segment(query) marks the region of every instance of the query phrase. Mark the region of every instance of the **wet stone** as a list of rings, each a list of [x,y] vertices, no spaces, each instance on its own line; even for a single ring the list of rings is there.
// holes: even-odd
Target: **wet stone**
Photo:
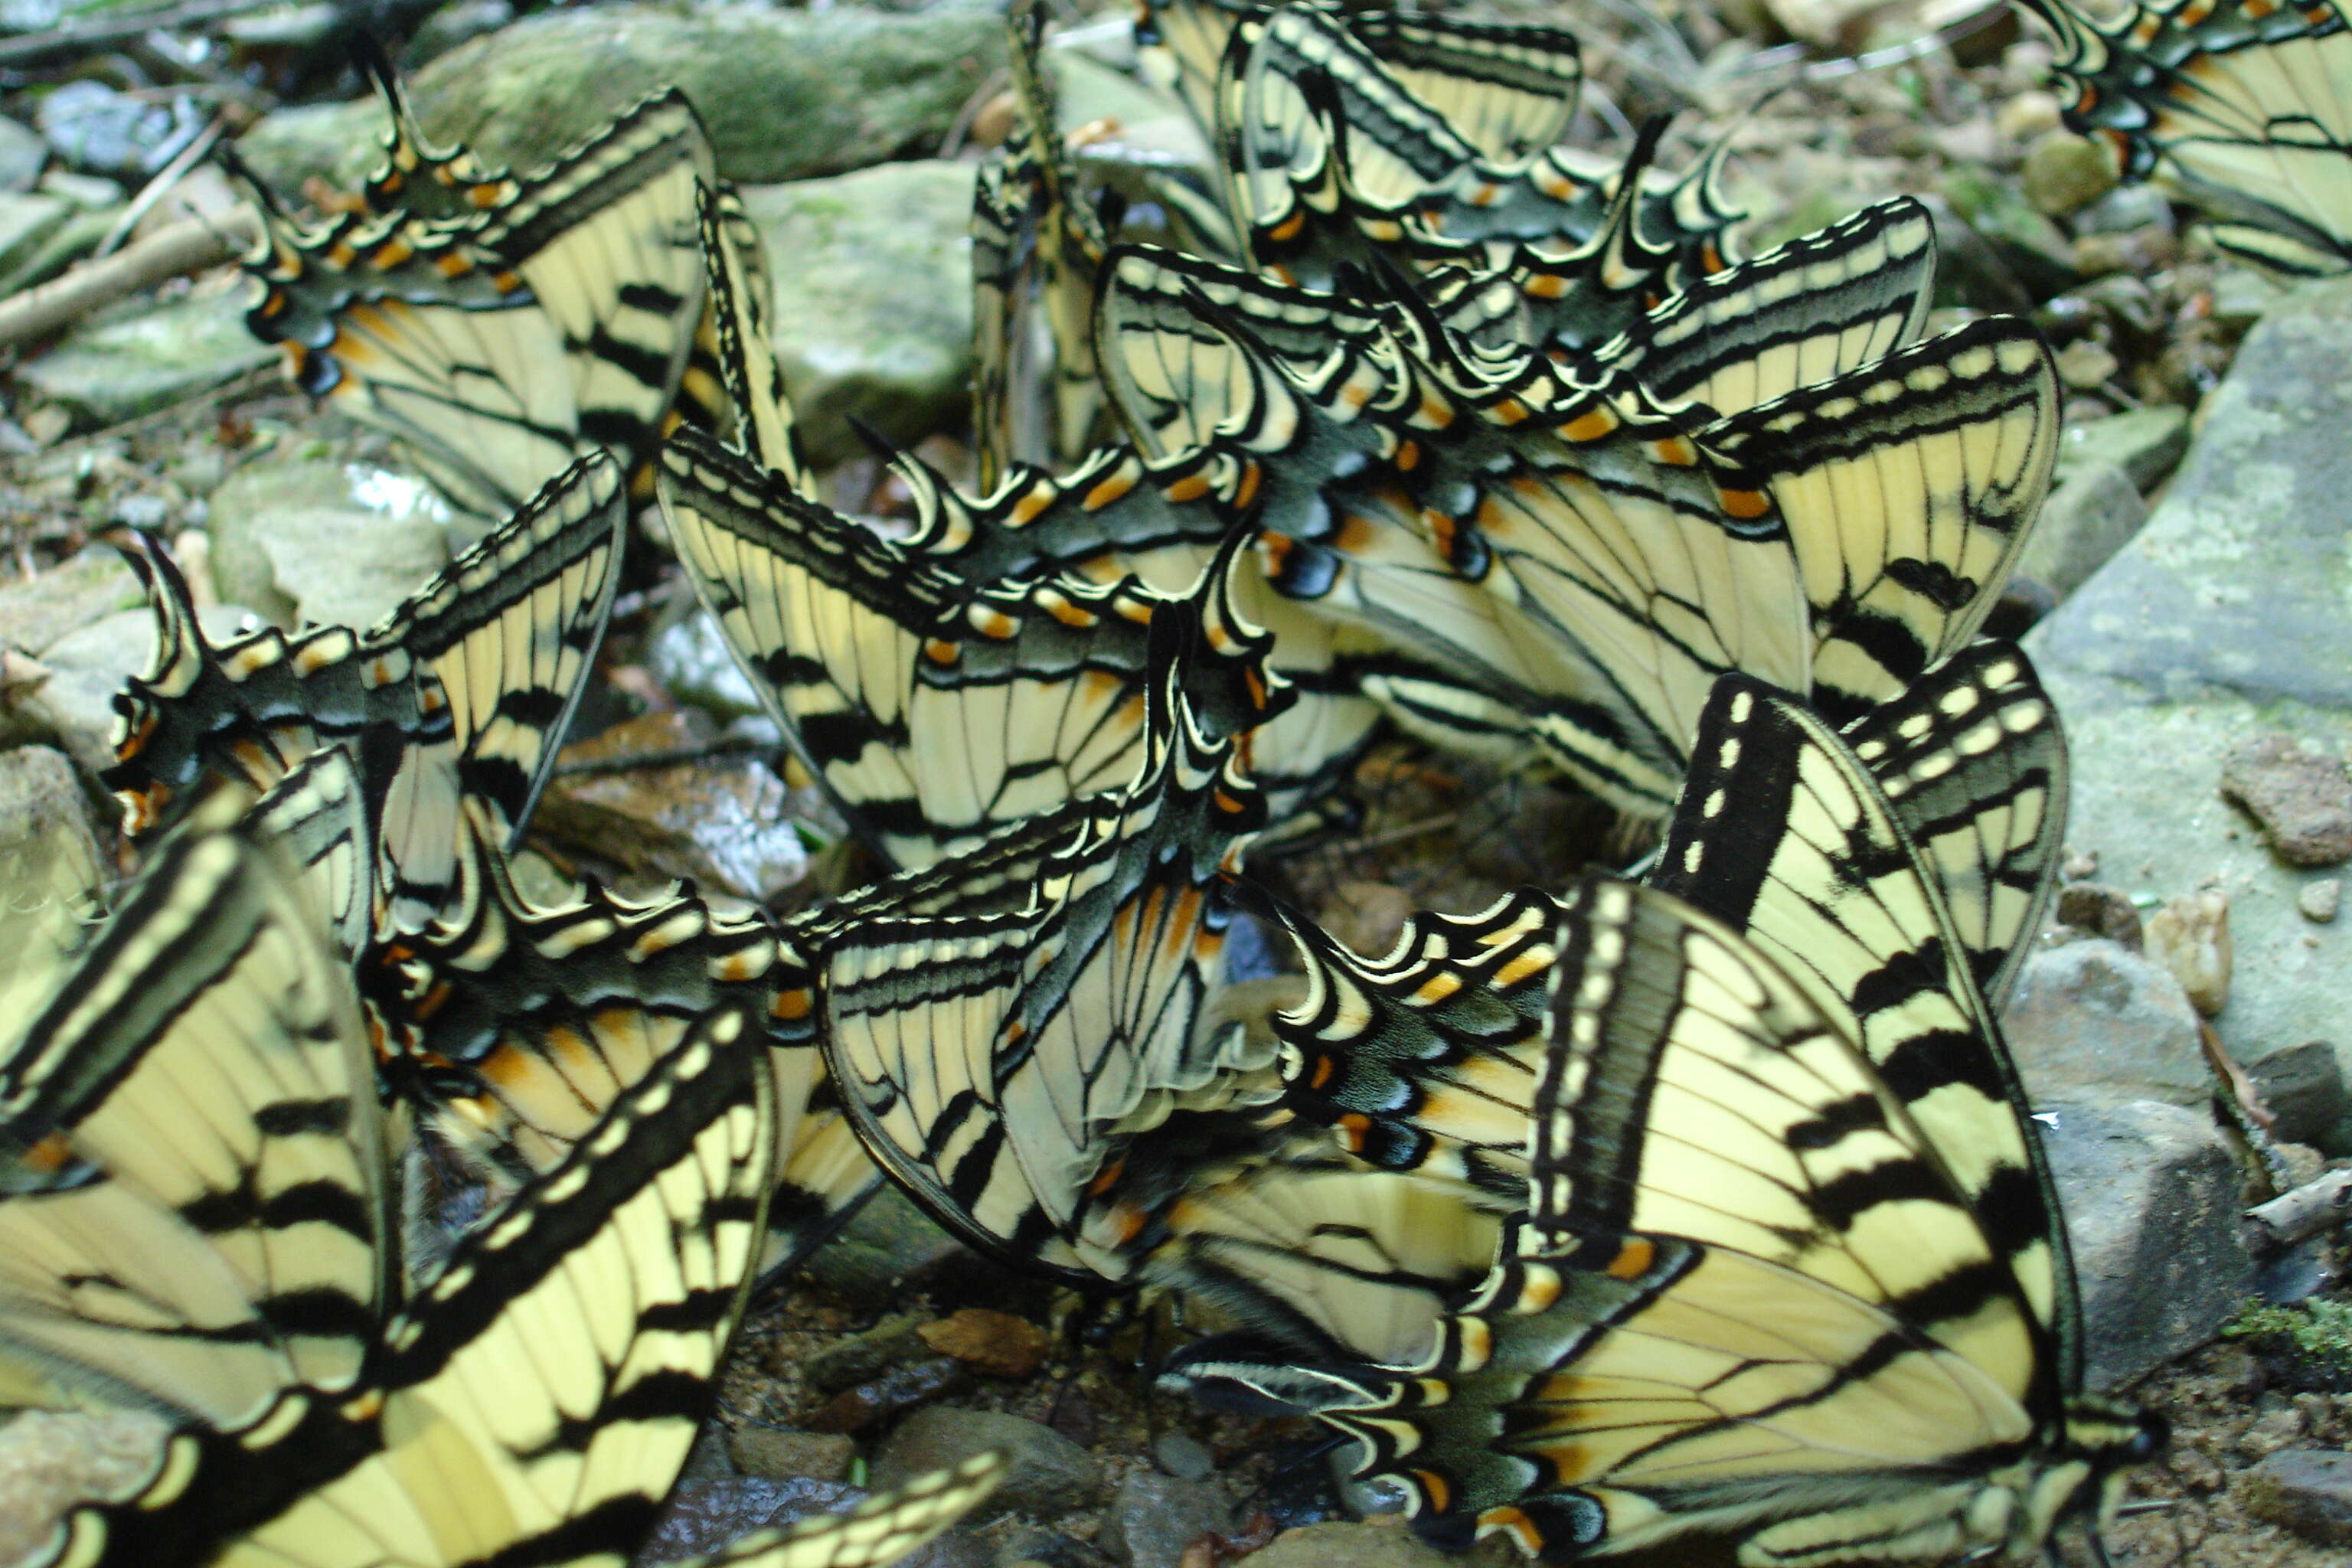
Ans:
[[[921,1353],[919,1331],[924,1321],[920,1314],[909,1312],[889,1316],[868,1329],[821,1347],[805,1358],[802,1364],[803,1375],[812,1386],[831,1393],[876,1375],[893,1364]]]
[[[2339,1121],[2352,1107],[2336,1052],[2328,1041],[2314,1040],[2275,1050],[2247,1066],[2246,1072],[2275,1120],[2271,1132],[2284,1142],[2318,1144],[2327,1140]]]
[[[89,547],[38,575],[0,585],[0,640],[37,656],[63,636],[108,615],[141,607],[146,600],[136,577],[119,553],[106,546]]]
[[[1420,1541],[1412,1532],[1391,1522],[1327,1521],[1286,1531],[1247,1559],[1256,1568],[1446,1568],[1455,1561]]]
[[[2135,952],[2141,949],[2143,933],[2138,911],[2126,892],[2110,886],[2086,881],[2069,884],[2058,890],[2054,915],[2061,923],[2094,936],[2112,941]]]
[[[982,1375],[1011,1378],[1027,1377],[1044,1363],[1052,1343],[1045,1331],[1015,1315],[984,1309],[964,1308],[946,1319],[922,1325],[916,1332],[932,1352],[954,1358]]]
[[[0,118],[0,191],[15,193],[31,190],[38,179],[49,152],[45,140],[30,129],[11,119]]]
[[[2352,1454],[2299,1449],[2272,1453],[2251,1469],[2239,1482],[2247,1510],[2313,1542],[2328,1545],[2352,1545]]]
[[[1144,1471],[1130,1475],[1119,1487],[1106,1515],[1100,1544],[1112,1557],[1136,1568],[1178,1568],[1187,1548],[1205,1534],[1223,1534],[1232,1527],[1232,1505],[1223,1489],[1213,1482],[1182,1479]]]
[[[2328,867],[2352,859],[2352,780],[2341,760],[2307,750],[2290,736],[2270,732],[2252,737],[2231,749],[2223,763],[2221,787],[2224,795],[2241,805],[2256,819],[2272,847],[2289,864],[2301,867]]]
[[[2305,884],[2297,893],[2297,908],[2305,919],[2323,924],[2332,922],[2339,911],[2342,895],[2342,881],[2336,879],[2321,879]]]
[[[1212,1452],[1196,1438],[1183,1433],[1169,1432],[1160,1435],[1152,1447],[1153,1460],[1166,1475],[1187,1480],[1204,1480],[1213,1472],[1214,1461]]]
[[[817,1433],[761,1426],[743,1426],[728,1433],[727,1452],[735,1467],[747,1476],[776,1480],[803,1479],[831,1482],[846,1481],[856,1455],[856,1442],[843,1434]]]
[[[874,1458],[870,1477],[877,1491],[891,1489],[917,1477],[994,1448],[1009,1460],[1006,1477],[996,1493],[975,1511],[974,1521],[1010,1513],[1052,1517],[1086,1506],[1098,1494],[1102,1479],[1100,1463],[1084,1448],[1041,1424],[1005,1414],[932,1406],[914,1413],[887,1438]]]
[[[843,1390],[804,1419],[807,1429],[819,1433],[857,1433],[893,1415],[921,1405],[965,1386],[970,1374],[961,1363],[948,1357],[933,1357],[894,1366],[875,1378]]]
[[[2005,1032],[2030,1099],[2036,1104],[2083,1097],[2151,1099],[2183,1106],[2202,1106],[2213,1091],[2194,1012],[2182,988],[2168,972],[2113,941],[2091,937],[2032,955],[2023,966],[2005,1019]]]
[[[51,351],[16,368],[15,379],[40,397],[67,408],[85,427],[111,425],[163,408],[270,363],[273,352],[246,329],[241,290],[231,292],[196,292],[158,307],[144,307],[76,325]]]
[[[2081,209],[2116,187],[2116,177],[2112,158],[2101,144],[2062,129],[2043,132],[2028,146],[2023,165],[2023,188],[2028,200],[2042,212],[2061,217]]]
[[[2098,460],[2072,468],[2048,496],[2018,561],[2018,574],[2043,584],[2061,598],[2074,591],[2134,537],[2148,518],[2148,509],[2139,490],[2118,466]]]
[[[785,1481],[754,1479],[733,1479],[680,1489],[673,1497],[632,1563],[645,1568],[714,1552],[751,1531],[788,1525],[803,1518],[843,1510],[862,1500],[866,1493],[842,1483],[804,1479]]]

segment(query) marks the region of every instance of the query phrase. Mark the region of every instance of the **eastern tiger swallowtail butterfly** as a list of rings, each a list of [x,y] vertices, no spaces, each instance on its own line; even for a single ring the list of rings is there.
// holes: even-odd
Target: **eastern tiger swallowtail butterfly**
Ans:
[[[1125,576],[1104,582],[1034,570],[994,581],[939,562],[919,541],[904,542],[796,496],[717,444],[689,431],[665,450],[660,491],[677,554],[749,680],[862,836],[897,868],[922,867],[1009,822],[1128,782],[1142,748],[1147,649],[1153,623],[1199,600],[1224,659],[1200,664],[1193,698],[1205,722],[1227,734],[1267,721],[1267,693],[1240,677],[1233,650],[1266,644],[1244,595],[1269,599],[1256,568],[1239,564],[1245,531],[1216,551],[1174,546],[1190,562],[1170,591]],[[1271,666],[1274,678],[1306,693],[1253,740],[1253,763],[1286,813],[1313,802],[1363,742],[1371,714],[1332,679],[1333,640],[1308,626]],[[1234,673],[1213,692],[1206,682],[1217,669]]]
[[[1216,1137],[1216,1114],[1275,1086],[1239,1025],[1202,1029],[1205,998],[1221,981],[1227,875],[1264,821],[1264,801],[1243,768],[1248,739],[1203,733],[1186,692],[1192,660],[1236,657],[1212,645],[1202,622],[1163,614],[1152,625],[1145,753],[1129,784],[1071,804],[1022,904],[993,915],[901,914],[872,898],[824,944],[820,993],[825,1052],[843,1101],[882,1166],[939,1219],[981,1247],[1080,1283],[1127,1278],[1152,1219],[1136,1193],[1159,1197],[1163,1148],[1198,1132]]]
[[[2352,85],[2352,33],[2338,5],[2275,5],[2257,0],[2156,0],[2086,9],[2064,0],[2017,0],[2049,26],[2059,45],[2054,70],[2074,90],[2064,116],[2071,128],[2105,142],[2124,179],[2157,179],[2209,214],[2216,244],[2239,258],[2292,275],[2316,276],[2352,268],[2352,111],[2347,111],[2347,85]]]
[[[388,69],[374,76],[392,119],[385,162],[368,184],[363,208],[308,228],[287,218],[260,185],[265,231],[247,266],[262,289],[247,321],[257,336],[284,347],[289,378],[300,388],[401,438],[420,468],[456,506],[485,517],[504,517],[583,452],[604,447],[640,478],[663,431],[679,416],[723,426],[728,411],[704,405],[717,340],[708,307],[697,191],[717,184],[708,139],[689,106],[674,89],[649,98],[543,169],[518,178],[487,168],[466,148],[437,149],[424,141]],[[764,289],[756,235],[733,209],[722,237]]]
[[[1870,1561],[1927,1563],[2038,1549],[2067,1517],[2110,1517],[2126,1470],[2161,1447],[2160,1420],[2083,1389],[2082,1328],[2063,1224],[2013,1070],[1977,983],[1947,889],[1965,886],[1916,844],[1862,762],[1818,716],[1759,681],[1722,679],[1701,721],[1695,768],[1661,858],[1662,880],[1748,889],[1746,934],[1659,888],[1590,878],[1561,900],[1547,1033],[1528,1149],[1527,1206],[1484,1284],[1454,1310],[1423,1355],[1388,1367],[1280,1366],[1199,1353],[1191,1375],[1318,1414],[1362,1444],[1361,1469],[1402,1486],[1423,1533],[1447,1545],[1497,1531],[1553,1560],[1643,1551],[1685,1535],[1732,1537],[1750,1568]],[[1949,756],[2020,743],[2047,765],[2053,730],[2045,703],[1995,701],[1937,726]],[[2001,774],[2032,775],[2031,764],[1975,773],[1990,837],[2053,847],[2041,830],[2010,827]],[[2015,690],[2022,660],[2005,650],[1954,689]],[[2003,931],[2023,905],[2004,899],[1978,925]]]
[[[125,834],[144,840],[174,816],[206,774],[226,775],[263,789],[317,750],[341,743],[352,752],[377,836],[374,871],[399,920],[415,921],[440,906],[454,879],[462,802],[477,802],[503,848],[513,848],[549,773],[606,625],[627,519],[619,470],[609,458],[592,452],[550,482],[527,507],[459,558],[369,632],[327,626],[289,635],[266,627],[215,647],[203,635],[185,584],[166,556],[142,545],[125,552],[147,584],[159,626],[153,667],[118,695],[117,761],[105,778],[125,805]]]
[[[1303,958],[1308,986],[1297,1006],[1275,1016],[1288,1106],[1305,1121],[1329,1126],[1344,1148],[1376,1165],[1463,1188],[1474,1202],[1507,1212],[1524,1206],[1526,1131],[1544,1053],[1543,1026],[1559,903],[1550,893],[1523,889],[1473,917],[1416,916],[1384,959],[1358,958],[1299,914],[1276,902],[1264,911],[1286,928]],[[2011,645],[1984,642],[1961,651],[1841,732],[1941,892],[1960,953],[1981,994],[1997,1009],[2047,905],[2064,815],[2066,763],[2053,710],[2023,657]],[[1840,810],[1824,811],[1825,779],[1811,782],[1808,809],[1800,809],[1796,777],[1765,771],[1719,778],[1706,757],[1685,787],[1733,802],[1717,819],[1679,818],[1648,879],[1766,944],[1793,973],[1811,974],[1820,1006],[1846,1018],[1885,1006],[1853,1001],[1878,988],[1897,1004],[1908,996],[1885,978],[1906,971],[1889,942],[1916,942],[1916,953],[1945,952],[1916,906],[1898,916],[1850,893],[1855,914],[1831,921],[1816,886],[1822,863],[1860,889],[1866,871],[1847,872],[1849,842],[1887,843],[1892,831],[1861,823],[1862,791],[1849,787]],[[1909,888],[1910,858],[1882,850],[1898,889]],[[1939,970],[1927,979],[1940,991],[1958,984]],[[1738,835],[1736,850],[1706,847]]]
[[[381,1568],[501,1561],[617,1564],[650,1526],[692,1440],[755,1258],[778,1111],[740,1011],[707,1015],[593,1126],[574,1150],[459,1242],[446,1267],[405,1294],[387,1194],[387,1138],[352,983],[293,865],[224,797],[170,838],[0,1068],[0,1346],[94,1396],[155,1408],[172,1426],[155,1466],[122,1492],[72,1507],[31,1563],[152,1565],[261,1561]],[[855,1515],[740,1542],[712,1561],[772,1568],[878,1564],[935,1533],[994,1483],[994,1457]]]

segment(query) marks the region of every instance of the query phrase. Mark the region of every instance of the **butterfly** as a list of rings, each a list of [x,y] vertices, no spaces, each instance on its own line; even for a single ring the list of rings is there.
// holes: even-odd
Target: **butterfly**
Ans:
[[[366,184],[359,208],[310,226],[296,223],[250,178],[264,210],[263,232],[245,267],[260,289],[247,324],[262,340],[283,346],[289,377],[299,388],[401,438],[414,461],[455,506],[485,517],[505,517],[583,452],[601,447],[618,456],[643,496],[645,466],[663,431],[678,417],[721,426],[729,411],[709,398],[717,329],[709,310],[698,193],[717,185],[709,142],[688,103],[675,89],[651,96],[545,167],[520,177],[488,168],[468,149],[426,142],[388,67],[371,72],[391,121],[384,161]],[[756,232],[730,198],[719,238],[766,287]]]
[[[91,1396],[154,1408],[171,1424],[158,1464],[115,1496],[72,1506],[32,1563],[168,1564],[270,1559],[312,1564],[464,1563],[496,1555],[552,1563],[618,1563],[651,1525],[692,1439],[744,1298],[781,1113],[739,1010],[708,1014],[591,1128],[578,1147],[457,1243],[446,1266],[409,1285],[391,1221],[389,1142],[352,983],[298,870],[230,792],[206,803],[171,837],[0,1065],[0,1352]],[[993,1457],[858,1514],[737,1543],[712,1561],[775,1568],[878,1563],[928,1538],[994,1483]]]
[[[2352,123],[2344,111],[2344,84],[2352,67],[2352,34],[2336,5],[2272,6],[2231,0],[2220,5],[2132,4],[2097,18],[2065,0],[2021,0],[2056,37],[2059,52],[2053,69],[2074,94],[2064,113],[2069,127],[2105,143],[2125,180],[2157,179],[2210,216],[2214,241],[2231,255],[2291,276],[2330,275],[2352,265]]]
[[[1947,889],[1985,887],[1919,847],[1853,747],[1803,704],[1748,677],[1718,681],[1654,886],[1590,877],[1561,899],[1527,1158],[1526,1204],[1486,1281],[1457,1306],[1420,1356],[1386,1366],[1281,1367],[1202,1354],[1194,1376],[1239,1382],[1255,1398],[1310,1409],[1363,1444],[1360,1472],[1401,1485],[1422,1533],[1445,1545],[1496,1531],[1552,1560],[1640,1551],[1687,1535],[1731,1538],[1743,1565],[1941,1561],[2040,1547],[2064,1517],[2110,1515],[2126,1470],[2162,1447],[2161,1421],[2083,1388],[2082,1328],[2063,1223],[2015,1074],[1976,977],[1962,924],[2017,946],[2017,900],[1959,917]],[[1937,730],[1947,762],[2021,746],[2023,761],[1970,771],[1982,834],[1991,865],[2049,857],[2055,839],[2012,812],[2015,781],[2063,764],[2050,715],[2014,650],[2000,650],[1950,689],[1977,697],[1951,714],[1922,703],[1907,717]],[[1744,931],[1669,889],[1735,889]],[[1915,729],[1905,779],[1940,779]]]
[[[512,848],[549,774],[609,617],[627,519],[620,469],[607,456],[591,452],[551,479],[528,507],[471,548],[369,631],[322,626],[289,635],[266,627],[215,647],[202,632],[185,582],[166,555],[129,536],[125,553],[147,586],[159,627],[153,665],[117,695],[116,761],[104,778],[123,804],[125,836],[144,842],[174,818],[206,776],[225,775],[264,789],[305,758],[331,744],[348,746],[367,798],[375,838],[372,870],[400,920],[422,919],[445,900],[455,875],[463,802],[478,802],[501,847]]]

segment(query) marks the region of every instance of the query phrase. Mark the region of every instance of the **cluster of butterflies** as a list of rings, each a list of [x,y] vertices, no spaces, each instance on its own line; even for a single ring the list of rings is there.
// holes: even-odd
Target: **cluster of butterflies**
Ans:
[[[1996,1016],[2051,890],[2067,777],[2057,717],[2018,649],[1977,637],[2047,488],[2059,417],[2049,355],[2029,327],[1996,317],[1923,338],[1934,251],[1925,210],[1898,199],[1759,258],[1730,260],[1712,157],[1667,172],[1655,126],[1620,161],[1561,149],[1580,69],[1566,34],[1404,14],[1151,0],[1138,22],[1147,57],[1201,119],[1216,167],[1164,180],[1151,205],[1184,249],[1134,243],[1060,138],[1035,6],[1013,14],[1020,124],[975,191],[980,494],[899,454],[914,518],[879,526],[819,502],[769,348],[767,266],[682,99],[655,97],[545,170],[518,178],[421,136],[387,71],[388,156],[351,212],[312,226],[272,212],[253,321],[308,389],[399,437],[454,501],[509,520],[380,626],[207,640],[172,563],[136,548],[161,626],[155,667],[127,693],[113,778],[147,868],[95,931],[58,936],[59,980],[0,1069],[8,1160],[0,1367],[163,1409],[175,1434],[144,1488],[72,1513],[47,1561],[586,1562],[625,1558],[676,1475],[748,1289],[816,1243],[885,1174],[974,1246],[1062,1282],[1172,1294],[1202,1328],[1164,1373],[1208,1399],[1321,1420],[1439,1543],[1501,1531],[1553,1561],[1713,1537],[1749,1565],[1947,1561],[2042,1547],[2068,1518],[2099,1530],[2161,1424],[2084,1388],[2082,1326],[2062,1218]],[[793,746],[883,874],[789,919],[669,892],[530,900],[509,869],[610,616],[635,498],[652,497],[682,571]],[[1649,871],[1516,893],[1475,916],[1417,916],[1385,958],[1359,957],[1248,879],[1248,862],[1321,826],[1379,725],[1575,784],[1662,836]],[[940,1528],[992,1481],[988,1461],[722,1562],[876,1565]],[[1300,1004],[1254,1027],[1227,992],[1227,940],[1244,919],[1287,932],[1305,976]]]

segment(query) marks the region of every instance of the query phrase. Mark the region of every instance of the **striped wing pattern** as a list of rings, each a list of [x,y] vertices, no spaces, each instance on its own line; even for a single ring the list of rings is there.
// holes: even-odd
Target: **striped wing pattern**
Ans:
[[[2330,0],[2281,6],[2256,0],[2159,0],[2112,8],[2096,16],[2065,0],[2020,0],[2054,33],[2060,52],[2053,68],[2075,96],[2065,110],[2070,127],[2107,143],[2125,178],[2158,178],[2209,213],[2216,243],[2242,258],[2294,277],[2336,273],[2352,264],[2352,110],[2345,87],[2352,64],[2352,37],[2342,6]]]
[[[467,552],[369,632],[329,626],[289,636],[267,628],[215,647],[205,639],[184,583],[167,559],[142,548],[128,553],[147,584],[159,625],[154,665],[118,696],[117,760],[105,780],[125,805],[125,833],[144,839],[172,819],[208,773],[265,789],[317,750],[341,743],[353,754],[377,835],[378,875],[409,907],[436,908],[455,873],[461,797],[478,801],[504,848],[518,839],[579,698],[610,611],[626,517],[619,471],[611,459],[593,454],[553,479],[531,504]]]

